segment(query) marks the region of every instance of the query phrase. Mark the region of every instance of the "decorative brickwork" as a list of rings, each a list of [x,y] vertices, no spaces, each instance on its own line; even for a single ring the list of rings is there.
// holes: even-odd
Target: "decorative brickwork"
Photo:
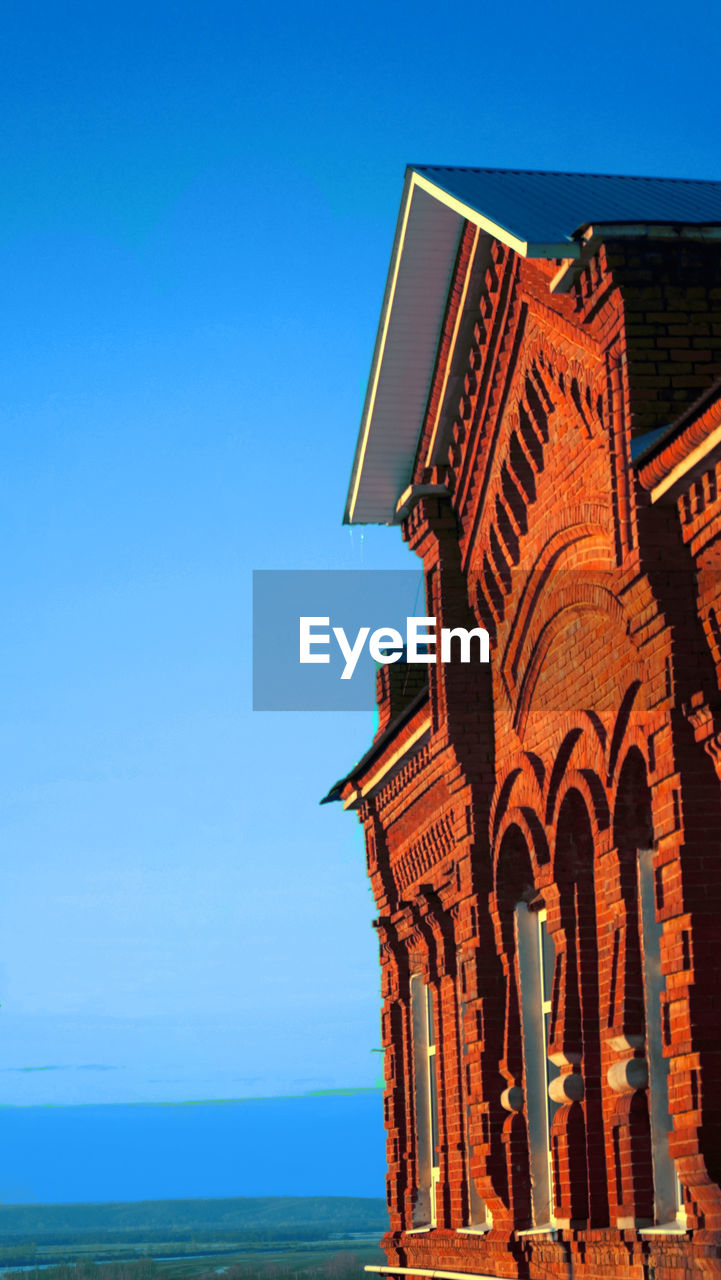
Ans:
[[[427,695],[398,665],[379,676],[381,752],[348,776],[343,794],[365,827],[381,954],[390,1232],[384,1241],[389,1267],[504,1277],[666,1280],[721,1272],[721,1047],[716,994],[721,985],[721,439],[720,390],[712,385],[721,372],[721,252],[718,245],[627,237],[599,244],[565,295],[549,289],[562,263],[531,260],[468,225],[462,236],[413,476],[419,494],[404,507],[403,536],[424,563],[428,611],[443,626],[486,626],[492,641],[491,665],[430,665]],[[437,1114],[421,1114],[417,1025],[410,996],[412,977],[431,990]],[[637,434],[674,422],[679,424],[633,464]],[[437,1150],[427,1157],[430,1121],[438,1125]]]

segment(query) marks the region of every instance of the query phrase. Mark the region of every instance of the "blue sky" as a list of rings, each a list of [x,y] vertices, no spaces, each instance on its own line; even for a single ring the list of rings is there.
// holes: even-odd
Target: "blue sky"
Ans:
[[[373,912],[356,818],[316,801],[370,741],[372,715],[251,713],[249,579],[254,568],[414,568],[396,530],[344,530],[340,522],[406,161],[719,178],[718,15],[712,4],[656,5],[607,4],[601,13],[574,5],[365,4],[93,3],[12,0],[0,15],[3,200],[0,204],[3,454],[0,470],[0,534],[4,625],[0,634],[3,876],[0,886],[0,1096],[10,1103],[140,1101],[253,1096],[372,1084],[377,1076],[378,977]]]

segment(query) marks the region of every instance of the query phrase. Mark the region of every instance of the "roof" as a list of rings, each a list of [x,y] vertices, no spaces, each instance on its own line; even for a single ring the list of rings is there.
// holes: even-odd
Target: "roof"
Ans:
[[[418,165],[407,170],[344,518],[344,523],[396,523],[398,499],[410,482],[462,231],[467,221],[479,228],[479,232],[502,241],[523,256],[565,259],[580,257],[584,229],[605,226],[622,235],[640,227],[721,228],[721,182],[714,181]]]
[[[656,432],[649,433],[648,446],[634,461],[642,484],[650,493],[652,501],[675,502],[681,490],[686,489],[718,460],[721,453],[721,378],[719,378],[673,423]]]
[[[397,735],[402,727],[410,721],[419,709],[428,701],[429,689],[427,684],[398,716],[394,718],[378,736],[367,751],[346,775],[335,783],[320,801],[320,805],[341,800],[343,791],[348,784],[354,781],[383,754],[387,746]]]
[[[581,230],[591,224],[667,224],[700,225],[721,223],[721,182],[717,181],[533,171],[418,165],[413,170],[446,195],[486,218],[501,234],[500,239],[513,238],[526,247],[524,256],[563,256],[563,252]]]

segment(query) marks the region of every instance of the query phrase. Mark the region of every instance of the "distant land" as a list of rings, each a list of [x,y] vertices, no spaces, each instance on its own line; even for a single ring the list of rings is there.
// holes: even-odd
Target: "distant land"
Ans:
[[[202,1255],[245,1260],[245,1265],[291,1256],[301,1260],[333,1255],[361,1244],[374,1246],[388,1227],[387,1207],[381,1198],[335,1197],[257,1197],[150,1201],[134,1203],[36,1205],[0,1206],[0,1267],[43,1265],[89,1260],[105,1262],[143,1257],[192,1258]]]
[[[24,1107],[0,1106],[0,1204],[5,1205],[50,1205],[264,1197],[383,1197],[385,1189],[385,1155],[381,1089],[368,1089],[285,1097],[185,1104],[134,1104]]]
[[[74,1239],[87,1234],[98,1240],[101,1233],[115,1238],[148,1237],[148,1233],[163,1232],[163,1239],[172,1238],[167,1233],[188,1239],[199,1232],[236,1234],[257,1234],[259,1238],[277,1240],[288,1234],[289,1238],[298,1239],[298,1230],[309,1232],[306,1238],[316,1240],[338,1233],[381,1233],[387,1229],[388,1221],[385,1199],[334,1196],[330,1197],[244,1197],[133,1202],[28,1205],[0,1205],[0,1240],[21,1236],[40,1242],[63,1235]]]

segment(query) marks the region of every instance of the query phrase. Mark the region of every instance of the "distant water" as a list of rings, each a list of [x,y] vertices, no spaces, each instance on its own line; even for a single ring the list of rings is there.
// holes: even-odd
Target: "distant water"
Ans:
[[[361,1090],[338,1094],[247,1100],[220,1103],[12,1107],[0,1106],[0,1203],[62,1203],[273,1195],[309,1195],[384,1196],[385,1161],[381,1090]]]

